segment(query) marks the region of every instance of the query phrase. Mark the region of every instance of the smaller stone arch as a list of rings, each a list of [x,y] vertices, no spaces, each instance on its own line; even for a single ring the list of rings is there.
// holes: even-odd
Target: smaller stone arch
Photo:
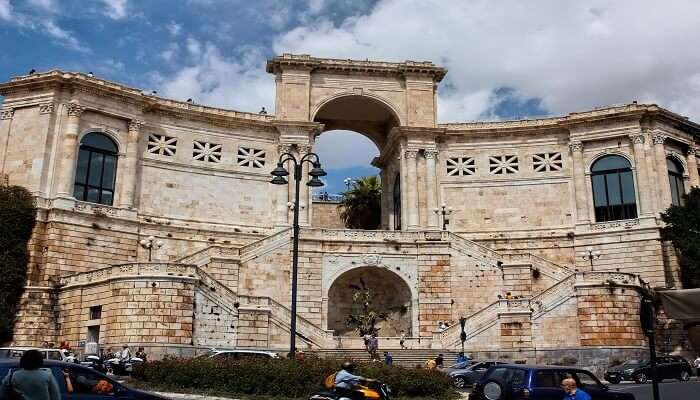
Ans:
[[[590,159],[586,165],[585,174],[591,174],[591,169],[594,164],[599,160],[604,157],[608,156],[613,155],[619,156],[626,159],[630,164],[630,168],[636,176],[635,168],[635,164],[634,160],[631,155],[621,151],[613,150],[615,151],[606,151],[600,152],[596,154],[592,157]]]
[[[109,129],[106,129],[102,127],[93,127],[83,130],[78,136],[78,148],[82,142],[83,138],[87,135],[91,133],[96,133],[105,135],[113,141],[117,147],[117,153],[120,158],[125,156],[125,147],[117,133]]]
[[[676,162],[682,167],[683,171],[683,176],[687,178],[689,175],[688,171],[689,171],[685,158],[682,155],[675,151],[671,150],[667,151],[666,152],[666,157],[671,159]]]

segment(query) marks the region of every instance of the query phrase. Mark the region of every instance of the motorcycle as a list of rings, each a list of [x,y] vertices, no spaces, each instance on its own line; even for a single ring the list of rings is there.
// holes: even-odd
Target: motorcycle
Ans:
[[[324,379],[324,384],[325,390],[320,391],[311,395],[308,400],[353,400],[357,399],[374,400],[389,400],[391,391],[387,385],[377,380],[367,380],[353,389],[343,389],[335,388],[335,373]]]
[[[106,360],[104,363],[104,367],[106,371],[110,371],[115,375],[123,376],[124,375],[129,375],[132,373],[135,366],[143,363],[143,359],[135,357],[132,357],[126,360],[122,360],[117,357]]]

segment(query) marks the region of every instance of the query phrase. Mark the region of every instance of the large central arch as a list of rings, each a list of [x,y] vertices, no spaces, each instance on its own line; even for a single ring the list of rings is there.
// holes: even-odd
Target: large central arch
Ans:
[[[366,285],[372,297],[371,310],[388,313],[389,319],[378,323],[380,336],[399,336],[402,330],[410,336],[412,328],[412,296],[411,289],[401,277],[385,268],[370,266],[366,266],[352,269],[343,273],[334,280],[328,291],[327,326],[329,330],[333,330],[336,335],[347,336],[356,334],[346,324],[347,318],[351,313],[355,314],[361,311],[362,305],[353,302],[353,295],[359,287]]]

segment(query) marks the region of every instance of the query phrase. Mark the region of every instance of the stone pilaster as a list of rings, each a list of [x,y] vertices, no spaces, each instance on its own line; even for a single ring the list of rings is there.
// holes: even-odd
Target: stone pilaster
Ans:
[[[639,192],[640,212],[642,216],[653,214],[652,192],[651,183],[648,176],[647,160],[644,142],[645,144],[645,136],[642,134],[636,134],[634,135],[630,135],[630,139],[633,143],[638,191]]]
[[[275,219],[275,225],[280,226],[288,224],[288,215],[289,209],[287,204],[290,200],[289,195],[289,184],[287,185],[277,185],[275,191],[276,198]],[[287,144],[278,144],[278,155],[290,152],[291,146]],[[287,177],[288,181],[291,177]]]
[[[426,161],[426,191],[427,207],[426,207],[428,226],[429,229],[439,229],[438,215],[434,211],[437,207],[437,193],[438,189],[436,183],[437,178],[436,163],[436,159],[438,155],[438,151],[435,149],[425,149],[424,154]]]
[[[10,130],[11,126],[11,122],[14,115],[14,108],[3,108],[0,112],[0,178],[5,172],[5,161],[7,149],[7,145],[9,141]]]
[[[59,162],[57,193],[59,197],[73,197],[73,193],[75,166],[77,157],[80,117],[85,109],[76,102],[71,102],[66,105],[67,115],[68,117],[66,123],[65,131],[62,138],[61,150]]]
[[[689,179],[689,187],[695,187],[700,186],[700,174],[698,170],[697,156],[700,155],[700,147],[691,146],[687,152],[687,164]]]
[[[406,164],[406,175],[405,173],[406,183],[405,190],[407,197],[407,204],[406,209],[408,216],[408,229],[419,229],[419,223],[418,197],[417,188],[417,156],[418,152],[415,150],[406,150],[404,153]]]
[[[309,172],[310,164],[306,162],[302,164],[302,179],[300,189],[300,203],[301,207],[300,212],[300,225],[309,225],[311,218],[311,194],[312,188],[305,184],[310,180]],[[312,146],[306,145],[298,145],[299,159],[312,151]]]
[[[583,143],[579,141],[572,141],[569,146],[572,156],[572,164],[574,185],[576,208],[576,220],[577,224],[587,224],[591,222],[589,212],[587,196],[585,167],[583,157]]]
[[[128,122],[128,131],[126,147],[126,155],[121,172],[122,177],[121,186],[121,192],[119,195],[120,203],[120,207],[133,208],[135,204],[136,182],[136,178],[138,174],[139,160],[138,148],[139,144],[140,129],[144,124],[142,120],[133,119]]]
[[[670,185],[668,177],[668,170],[664,143],[667,137],[665,134],[655,133],[652,136],[656,164],[657,176],[656,187],[659,194],[660,203],[658,212],[661,212],[671,205],[672,201],[671,198]]]

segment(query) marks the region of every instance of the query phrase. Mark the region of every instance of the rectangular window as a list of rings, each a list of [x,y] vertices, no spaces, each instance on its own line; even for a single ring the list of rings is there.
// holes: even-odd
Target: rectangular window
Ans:
[[[90,320],[101,319],[102,307],[103,306],[99,305],[97,306],[91,306],[89,310]]]

